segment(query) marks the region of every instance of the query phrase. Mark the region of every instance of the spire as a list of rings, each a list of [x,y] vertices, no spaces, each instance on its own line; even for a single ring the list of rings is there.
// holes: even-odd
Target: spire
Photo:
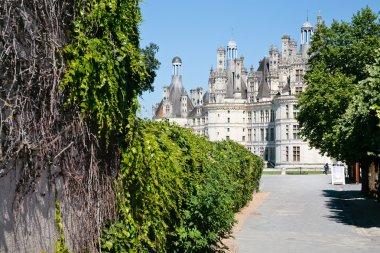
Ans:
[[[320,25],[322,22],[322,17],[320,13],[320,9],[318,12],[317,19],[317,25]]]

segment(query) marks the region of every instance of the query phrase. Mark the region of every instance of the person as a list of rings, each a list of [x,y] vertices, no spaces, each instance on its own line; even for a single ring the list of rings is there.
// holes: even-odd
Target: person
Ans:
[[[327,175],[329,168],[328,164],[327,162],[324,166],[324,174],[326,174]]]

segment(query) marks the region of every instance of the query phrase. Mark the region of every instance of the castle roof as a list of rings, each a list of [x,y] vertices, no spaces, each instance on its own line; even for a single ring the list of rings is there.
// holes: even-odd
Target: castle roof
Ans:
[[[270,90],[269,86],[267,82],[267,78],[269,73],[269,60],[266,56],[264,59],[260,61],[260,64],[258,69],[258,73],[262,74],[259,76],[260,80],[258,89],[258,93],[257,97],[260,98],[269,98],[270,96]]]
[[[313,25],[308,21],[306,21],[302,26],[302,28],[313,28]]]
[[[184,88],[182,84],[182,76],[178,75],[173,75],[171,84],[169,87],[169,96],[168,98],[169,100],[172,104],[173,111],[172,112],[174,117],[181,117],[181,97],[184,92]]]
[[[182,64],[182,61],[180,57],[176,56],[175,56],[172,61],[172,64]]]

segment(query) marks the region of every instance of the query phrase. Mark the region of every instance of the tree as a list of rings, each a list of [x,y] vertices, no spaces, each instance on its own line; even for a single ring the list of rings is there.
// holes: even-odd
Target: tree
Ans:
[[[298,118],[301,128],[301,134],[309,141],[310,145],[335,158],[349,162],[366,159],[369,151],[374,151],[372,137],[377,134],[378,128],[372,127],[378,123],[374,118],[376,112],[368,107],[372,106],[364,97],[362,81],[370,76],[365,66],[374,64],[376,59],[375,51],[380,45],[380,27],[378,16],[368,6],[352,17],[351,23],[334,21],[329,29],[324,23],[318,25],[311,45],[309,65],[310,69],[305,76],[308,86],[304,93],[299,96],[300,112]],[[366,131],[361,130],[366,126]]]

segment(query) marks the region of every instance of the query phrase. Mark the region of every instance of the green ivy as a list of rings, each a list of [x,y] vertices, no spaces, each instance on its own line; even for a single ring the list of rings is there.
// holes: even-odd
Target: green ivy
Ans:
[[[158,50],[157,46],[151,44],[147,49],[143,50],[139,48],[139,34],[138,25],[142,20],[138,0],[76,0],[77,17],[74,23],[74,30],[71,37],[72,41],[64,50],[67,68],[60,87],[67,93],[67,105],[79,106],[84,118],[92,123],[99,135],[109,144],[113,136],[119,136],[125,134],[128,123],[128,115],[135,115],[137,107],[136,96],[145,90],[150,89],[155,75],[154,70],[158,69],[159,63],[154,57],[154,53]]]
[[[57,192],[56,191],[55,204],[55,225],[58,233],[58,237],[56,241],[56,253],[69,253],[69,251],[67,247],[65,245],[65,238],[63,230],[63,225],[61,220],[60,201],[59,201],[57,196]]]

